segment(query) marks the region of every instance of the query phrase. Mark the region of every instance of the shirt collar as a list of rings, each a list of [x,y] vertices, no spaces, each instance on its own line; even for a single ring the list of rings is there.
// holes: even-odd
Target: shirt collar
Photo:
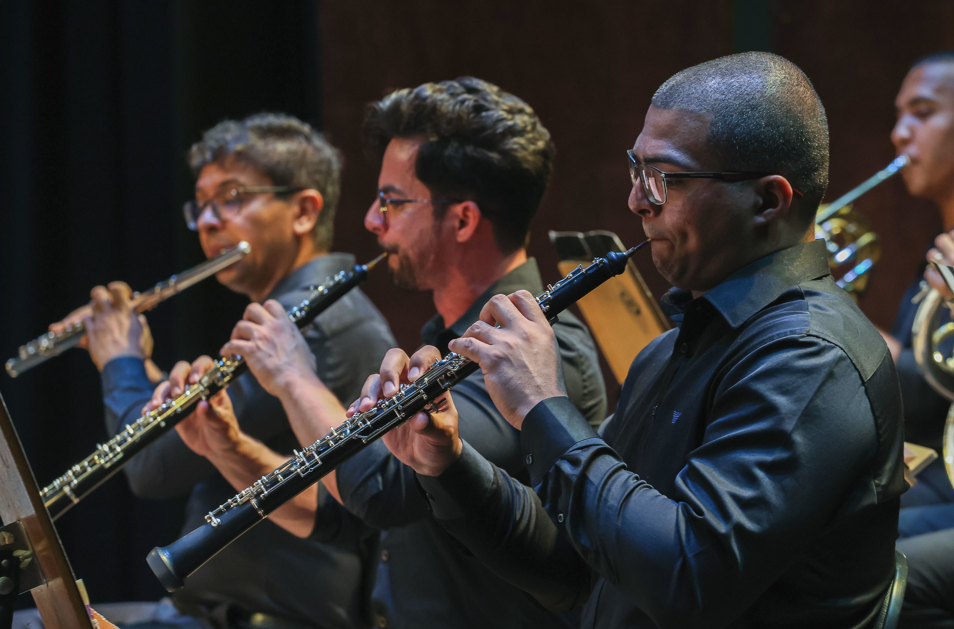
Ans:
[[[489,299],[497,294],[509,294],[519,290],[528,290],[536,296],[543,292],[542,281],[540,277],[538,266],[534,258],[530,258],[525,262],[503,276],[474,301],[463,315],[449,327],[445,327],[445,322],[440,314],[435,315],[423,326],[421,334],[425,343],[437,346],[442,354],[446,353],[447,342],[464,334],[469,326],[479,319],[480,312]]]
[[[700,298],[709,302],[723,317],[731,327],[736,328],[774,301],[787,290],[800,283],[830,275],[830,269],[824,240],[820,239],[778,251],[746,265]],[[663,309],[678,323],[692,300],[691,292],[674,287],[663,298]]]
[[[351,270],[355,264],[354,255],[342,253],[327,253],[313,259],[294,270],[280,280],[273,288],[266,299],[274,299],[283,294],[305,287],[319,283],[343,270]]]

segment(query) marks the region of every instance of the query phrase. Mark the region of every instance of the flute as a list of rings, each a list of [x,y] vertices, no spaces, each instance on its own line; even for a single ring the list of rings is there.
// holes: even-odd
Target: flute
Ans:
[[[242,241],[236,246],[226,250],[212,258],[180,274],[174,276],[143,293],[135,292],[132,296],[132,306],[136,313],[140,313],[150,310],[163,301],[220,271],[241,259],[251,251],[248,242]],[[85,325],[80,322],[69,326],[62,332],[49,332],[20,347],[17,356],[8,360],[5,365],[7,373],[14,378],[28,370],[48,360],[77,345],[85,335]]]
[[[422,410],[427,410],[435,399],[479,369],[478,364],[451,352],[410,384],[403,385],[393,398],[380,400],[372,409],[354,415],[318,441],[294,453],[294,457],[207,515],[206,523],[168,546],[152,549],[146,562],[170,593],[182,587],[186,578],[233,541],[263,520],[272,512],[332,471],[339,465],[390,430]],[[550,322],[554,321],[559,313],[607,280],[623,272],[629,257],[649,240],[623,253],[610,253],[604,258],[598,258],[586,269],[581,265],[537,298],[537,303]]]
[[[180,396],[147,413],[128,425],[105,444],[98,444],[96,451],[43,489],[40,494],[53,520],[57,519],[70,508],[118,471],[136,454],[173,428],[192,411],[199,401],[207,399],[228,385],[248,369],[243,358],[226,356],[219,359],[213,368],[204,375],[197,384],[187,386]],[[347,293],[366,279],[369,270],[388,255],[383,254],[366,265],[357,265],[350,271],[342,271],[315,288],[300,305],[288,311],[287,315],[299,329],[303,328]]]

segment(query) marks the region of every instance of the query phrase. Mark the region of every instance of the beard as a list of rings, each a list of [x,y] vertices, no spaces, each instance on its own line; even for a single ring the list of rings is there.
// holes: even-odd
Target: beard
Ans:
[[[408,256],[407,256],[396,247],[384,249],[390,254],[389,259],[397,259],[397,267],[395,268],[389,263],[387,267],[389,276],[393,284],[399,289],[410,292],[416,292],[421,290],[415,267],[413,263]]]

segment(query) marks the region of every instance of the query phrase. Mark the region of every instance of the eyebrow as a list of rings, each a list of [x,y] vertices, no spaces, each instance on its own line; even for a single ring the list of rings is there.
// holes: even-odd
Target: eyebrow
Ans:
[[[645,158],[640,158],[640,156],[636,155],[637,159],[641,159],[641,163],[649,165],[662,164],[666,164],[682,168],[689,169],[687,165],[676,158],[668,156],[649,156]]]
[[[228,186],[236,186],[240,187],[245,184],[237,179],[231,178],[218,183],[215,188],[216,192],[217,192]],[[200,187],[196,186],[196,193],[202,192]]]
[[[396,186],[392,184],[388,184],[383,186],[378,189],[379,193],[392,193],[403,194],[402,190]]]
[[[935,104],[939,101],[937,99],[927,96],[916,96],[903,104],[900,107],[896,106],[896,110],[900,111],[902,109],[919,105],[927,103],[931,104]]]

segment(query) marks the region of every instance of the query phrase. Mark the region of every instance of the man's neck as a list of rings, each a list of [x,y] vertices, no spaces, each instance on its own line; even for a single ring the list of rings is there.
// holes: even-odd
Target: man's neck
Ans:
[[[510,254],[504,254],[494,251],[494,255],[488,255],[485,251],[476,256],[463,255],[446,271],[442,285],[433,291],[433,298],[436,309],[443,319],[446,327],[456,322],[470,307],[476,299],[484,293],[503,276],[527,261],[526,250],[522,248]]]
[[[938,199],[936,202],[939,207],[940,213],[942,220],[944,231],[947,232],[954,230],[954,190],[952,190],[950,194],[945,198]]]
[[[261,303],[266,300],[268,296],[279,282],[294,271],[315,259],[328,253],[327,251],[319,251],[312,247],[302,247],[297,254],[289,263],[284,264],[268,283],[261,288],[247,294],[250,300],[257,303]]]

